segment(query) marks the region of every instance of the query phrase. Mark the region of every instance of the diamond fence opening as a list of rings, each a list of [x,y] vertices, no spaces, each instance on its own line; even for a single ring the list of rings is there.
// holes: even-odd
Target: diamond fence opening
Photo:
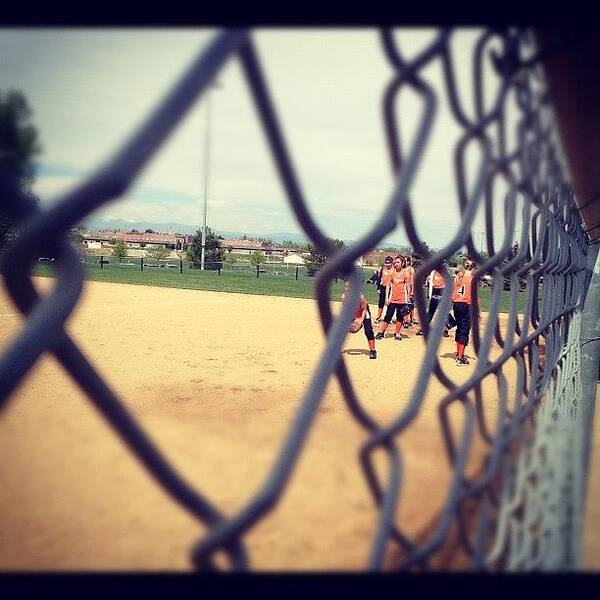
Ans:
[[[15,389],[44,352],[53,354],[161,487],[208,528],[190,553],[198,570],[217,569],[216,555],[224,552],[233,571],[252,567],[244,539],[249,530],[278,505],[304,446],[328,382],[335,377],[341,386],[348,411],[368,436],[359,453],[359,464],[379,514],[365,569],[433,569],[451,537],[468,567],[493,570],[568,569],[579,565],[586,467],[583,429],[580,360],[581,313],[590,279],[587,258],[589,246],[563,161],[551,105],[530,33],[517,28],[484,31],[473,51],[473,108],[461,104],[450,45],[452,30],[440,29],[425,49],[408,61],[392,29],[380,31],[382,55],[395,70],[381,101],[390,164],[395,177],[394,190],[373,228],[352,246],[337,252],[314,219],[299,181],[250,32],[236,29],[220,33],[113,159],[49,210],[41,210],[6,172],[0,174],[2,208],[20,227],[3,259],[3,274],[7,291],[27,319],[22,330],[6,348],[0,360],[0,406],[7,412]],[[237,514],[227,518],[202,490],[191,487],[145,434],[64,327],[83,289],[84,266],[67,236],[71,228],[108,201],[123,195],[140,171],[231,57],[238,57],[292,212],[312,243],[331,258],[314,280],[318,307],[327,342],[282,445],[262,485]],[[340,351],[364,280],[353,263],[403,222],[412,247],[424,260],[415,273],[415,303],[427,351],[406,405],[386,427],[378,424],[365,408]],[[436,379],[445,391],[437,399],[440,425],[452,474],[441,512],[432,515],[429,530],[417,539],[409,537],[396,511],[405,489],[400,443],[421,411],[427,388]],[[460,225],[449,244],[433,254],[424,243],[415,223],[411,194],[415,176],[433,139],[432,129],[441,103],[446,101],[462,134],[453,150]],[[472,333],[477,360],[468,378],[459,383],[442,367],[437,356],[445,319],[450,309],[451,276],[443,262],[463,247],[478,265],[473,278]],[[399,94],[407,89],[418,96],[422,108],[412,144],[401,139],[401,123],[396,111]],[[57,284],[48,295],[40,298],[28,273],[39,256],[51,256]],[[434,267],[443,273],[446,286],[435,318],[428,324],[424,281]],[[335,319],[330,304],[330,285],[341,272],[351,281],[349,300]],[[477,287],[485,275],[493,276],[488,321],[480,320]],[[475,434],[486,442],[485,459],[475,476],[467,468]],[[497,417],[493,426],[487,421],[485,384],[491,380],[497,389]],[[422,73],[433,62],[442,67],[444,94],[436,92]],[[479,210],[485,215],[485,254],[474,242],[473,224]],[[511,306],[506,323],[499,319],[500,297],[509,281]],[[468,148],[475,148],[479,157],[473,184],[466,166]],[[462,431],[452,428],[448,414],[458,406],[464,414]],[[487,89],[483,72],[491,63],[496,79],[494,90]],[[506,117],[510,97],[519,112],[515,125]],[[375,455],[385,455],[387,475],[375,469]],[[497,236],[498,206],[503,210],[502,237]],[[517,250],[512,241],[517,222],[521,225]],[[492,358],[492,343],[499,344],[502,352]],[[524,310],[518,310],[520,293],[525,295]],[[513,381],[507,373],[509,364],[517,373]],[[508,192],[498,194],[500,180]]]

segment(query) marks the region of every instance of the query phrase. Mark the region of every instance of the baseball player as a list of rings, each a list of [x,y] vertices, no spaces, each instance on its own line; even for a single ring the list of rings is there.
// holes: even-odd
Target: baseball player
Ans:
[[[428,288],[429,303],[428,310],[426,317],[429,324],[432,320],[437,310],[439,302],[440,301],[445,288],[445,282],[442,274],[440,271],[433,269],[429,275],[426,281]],[[447,323],[443,330],[443,337],[449,337]],[[416,335],[424,335],[421,328],[417,331]]]
[[[405,269],[405,263],[403,257],[397,256],[394,261],[394,267],[387,293],[386,302],[387,310],[379,333],[377,334],[376,339],[383,339],[385,332],[395,312],[397,316],[395,328],[395,338],[398,342],[402,340],[401,331],[404,316],[408,314],[412,307],[411,301],[412,291],[411,285],[407,280]]]
[[[468,360],[464,355],[464,351],[469,341],[469,334],[471,325],[469,308],[472,302],[472,273],[476,266],[474,262],[469,259],[466,259],[463,266],[458,272],[454,279],[452,296],[453,308],[453,316],[449,315],[448,326],[449,329],[456,326],[455,340],[457,345],[456,360],[457,366],[462,366],[470,364]]]
[[[369,305],[363,293],[360,293],[359,303],[355,312],[353,323],[354,328],[356,328],[357,333],[360,329],[359,325],[362,325],[368,342],[369,350],[369,359],[377,359],[377,353],[375,349],[375,338],[373,330]],[[341,301],[344,302],[346,295],[350,288],[350,281],[346,280],[343,285],[344,290],[341,297]]]
[[[385,257],[383,265],[379,272],[379,278],[378,289],[379,293],[378,304],[378,315],[375,322],[380,323],[387,295],[388,288],[390,284],[392,274],[394,270],[393,265],[393,258],[389,255]]]
[[[406,264],[405,271],[407,282],[410,286],[411,291],[411,295],[410,302],[413,307],[408,315],[404,318],[404,328],[410,328],[413,324],[417,324],[414,320],[414,299],[412,295],[414,290],[414,280],[415,270],[412,265],[412,259],[410,255],[408,255],[405,260]]]

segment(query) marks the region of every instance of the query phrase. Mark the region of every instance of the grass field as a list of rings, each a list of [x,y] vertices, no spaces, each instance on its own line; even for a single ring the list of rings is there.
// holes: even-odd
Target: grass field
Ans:
[[[271,268],[257,278],[250,268],[245,271],[231,271],[223,270],[220,275],[215,271],[205,271],[186,269],[181,273],[177,270],[147,268],[142,272],[138,266],[120,266],[111,264],[101,269],[96,265],[88,263],[86,269],[87,280],[190,289],[298,298],[315,298],[314,288],[315,279],[301,273],[296,281],[292,270],[288,276],[273,276]],[[377,306],[377,291],[373,284],[365,284],[365,294],[372,307]],[[481,311],[488,311],[490,298],[490,288],[480,288]],[[43,277],[54,276],[50,266],[41,264],[36,267],[34,274]],[[331,286],[331,299],[335,301],[340,299],[343,283],[339,281]],[[504,291],[502,295],[501,312],[508,312],[510,305],[510,292]],[[519,313],[524,309],[525,293],[521,293],[519,300]],[[366,280],[372,272],[364,270]]]

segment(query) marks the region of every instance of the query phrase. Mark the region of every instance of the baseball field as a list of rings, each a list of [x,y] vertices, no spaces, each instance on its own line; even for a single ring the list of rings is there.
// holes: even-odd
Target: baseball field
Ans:
[[[325,343],[313,300],[87,281],[77,308],[68,320],[68,331],[147,433],[185,479],[211,499],[227,515],[233,515],[252,497],[269,473]],[[18,388],[0,418],[0,570],[190,570],[189,549],[204,533],[206,528],[166,495],[135,459],[53,357],[45,355]],[[331,381],[320,405],[319,412],[293,476],[279,504],[245,536],[253,568],[261,570],[362,570],[366,564],[378,516],[358,465],[357,451],[368,436],[350,416],[335,380]],[[432,379],[418,419],[398,438],[404,461],[404,478],[396,520],[410,536],[425,533],[443,504],[450,473],[441,435],[437,406],[445,388]],[[408,330],[402,343],[388,338],[377,343],[378,360],[369,360],[363,332],[348,336],[343,350],[360,398],[367,410],[381,423],[390,422],[406,404],[424,353],[424,340]],[[0,296],[0,337],[3,348],[17,334],[23,321],[3,290]],[[439,356],[446,373],[455,381],[467,379],[473,367],[457,367],[453,361],[455,345],[451,338],[440,341]],[[493,427],[497,405],[495,377],[484,381],[487,415]],[[483,443],[476,439],[468,471],[478,470],[483,452]],[[459,432],[464,413],[459,405],[450,414]],[[52,287],[53,279],[36,277],[36,285],[44,291]]]

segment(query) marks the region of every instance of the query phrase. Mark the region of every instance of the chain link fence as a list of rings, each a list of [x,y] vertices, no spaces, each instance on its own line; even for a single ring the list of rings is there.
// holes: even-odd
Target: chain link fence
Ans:
[[[365,568],[435,569],[435,559],[456,529],[459,549],[473,568],[489,570],[570,569],[578,565],[585,472],[582,428],[579,336],[582,308],[591,275],[586,266],[588,244],[563,164],[551,106],[529,32],[512,28],[482,32],[473,51],[473,106],[464,106],[459,97],[450,43],[452,30],[439,30],[427,47],[409,61],[400,49],[401,36],[386,28],[380,32],[382,54],[395,71],[383,96],[383,118],[390,161],[395,178],[394,190],[373,228],[352,246],[337,252],[312,216],[293,163],[250,32],[234,29],[218,34],[143,125],[106,166],[47,211],[41,211],[6,173],[0,174],[0,196],[4,211],[19,224],[19,234],[5,253],[2,269],[7,290],[27,319],[22,331],[6,348],[0,360],[0,406],[7,411],[16,387],[45,351],[53,354],[161,487],[208,528],[191,552],[192,563],[200,570],[217,569],[217,555],[224,552],[232,570],[246,570],[252,565],[244,541],[246,533],[278,505],[301,453],[329,379],[337,377],[349,412],[364,430],[367,438],[360,450],[360,466],[379,514]],[[85,268],[68,239],[69,230],[108,201],[120,197],[230,57],[239,59],[279,176],[296,219],[313,244],[331,258],[315,279],[316,299],[327,342],[284,441],[263,484],[237,514],[227,518],[201,490],[192,488],[149,440],[64,327],[82,292]],[[413,249],[424,259],[415,275],[415,302],[427,347],[422,366],[404,409],[384,428],[365,409],[340,351],[364,282],[353,262],[396,228],[402,221]],[[425,537],[411,540],[395,513],[404,492],[401,442],[420,412],[430,383],[435,378],[445,391],[436,401],[452,475],[443,506]],[[453,150],[461,224],[446,247],[432,254],[419,236],[410,198],[415,176],[433,139],[432,130],[441,103],[446,101],[462,133]],[[481,322],[476,292],[471,310],[476,363],[467,379],[459,383],[439,364],[438,347],[449,308],[452,278],[442,262],[463,247],[477,263],[473,287],[488,273],[493,276],[488,320]],[[418,96],[422,108],[412,144],[402,139],[396,107],[400,93],[407,90]],[[46,297],[39,297],[28,274],[38,256],[53,256],[56,286]],[[446,285],[436,318],[427,324],[424,280],[433,268],[443,271]],[[334,320],[330,303],[329,287],[339,272],[351,280],[350,298]],[[487,447],[481,471],[469,476],[466,469],[475,435],[481,436]],[[497,388],[497,418],[493,427],[486,419],[483,385],[493,379]],[[478,210],[485,214],[485,255],[474,245],[472,229]],[[444,93],[436,92],[422,72],[435,62],[443,69]],[[508,322],[499,321],[499,303],[507,278],[512,282]],[[457,404],[464,411],[464,427],[457,433],[450,425],[448,413]],[[470,184],[465,156],[472,147],[479,155],[474,183]],[[384,478],[375,467],[374,455],[384,452],[388,471]],[[484,83],[484,69],[491,65],[496,81],[492,91]],[[519,111],[515,125],[506,115],[510,97]],[[524,310],[518,311],[520,280],[526,280]],[[517,255],[511,254],[517,221],[521,227]],[[501,238],[498,234],[498,206],[503,218]],[[516,372],[516,381],[509,381],[509,364]],[[494,341],[502,351],[492,358]],[[499,194],[499,180],[508,191]]]

